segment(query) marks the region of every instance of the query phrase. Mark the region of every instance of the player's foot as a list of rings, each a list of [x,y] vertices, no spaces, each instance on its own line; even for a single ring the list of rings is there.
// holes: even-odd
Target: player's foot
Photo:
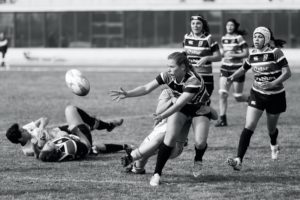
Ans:
[[[121,163],[123,167],[125,167],[132,163],[133,161],[133,159],[131,155],[130,154],[122,157],[121,158]]]
[[[109,127],[107,129],[108,132],[110,132],[115,128],[122,125],[124,120],[122,119],[118,120],[115,120],[111,122],[109,122]]]
[[[132,145],[127,144],[123,144],[123,148],[127,155],[130,155],[134,148],[134,146]]]
[[[160,183],[160,175],[157,173],[156,173],[151,177],[150,184],[150,185],[155,187],[159,185]]]
[[[278,158],[279,150],[280,150],[278,145],[271,145],[270,143],[271,152],[271,156],[272,160],[277,160]]]
[[[194,161],[193,170],[193,176],[196,178],[200,176],[201,174],[203,164],[202,161]]]
[[[91,148],[91,150],[89,154],[92,155],[98,155],[99,153],[99,152],[96,146],[94,144]]]
[[[228,158],[227,160],[227,164],[233,168],[235,170],[240,171],[242,168],[242,164],[241,159],[237,157],[238,158]]]
[[[146,173],[146,170],[143,168],[139,168],[134,165],[136,164],[130,164],[132,165],[128,165],[126,168],[126,172],[129,173],[137,174],[141,175]]]
[[[225,121],[220,119],[216,122],[215,127],[223,127],[227,126],[227,121]]]

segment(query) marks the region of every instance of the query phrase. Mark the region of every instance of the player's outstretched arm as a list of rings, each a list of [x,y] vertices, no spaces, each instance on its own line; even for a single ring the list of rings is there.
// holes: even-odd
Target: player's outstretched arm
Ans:
[[[114,101],[119,101],[126,98],[132,97],[136,97],[145,95],[149,93],[155,89],[159,86],[158,82],[155,80],[152,81],[142,86],[139,86],[131,90],[127,91],[126,91],[122,88],[121,88],[118,90],[112,90],[110,91],[110,95]]]

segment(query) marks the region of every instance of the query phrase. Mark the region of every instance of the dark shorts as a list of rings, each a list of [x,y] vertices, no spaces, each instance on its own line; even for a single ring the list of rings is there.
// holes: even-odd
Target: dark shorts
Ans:
[[[201,106],[197,106],[188,104],[189,105],[185,105],[179,112],[183,113],[185,115],[190,118],[190,117],[193,118],[191,117],[205,116],[210,119],[211,119],[211,113],[209,112],[210,113],[201,112],[200,109],[201,111]]]
[[[278,114],[286,111],[286,101],[285,92],[280,92],[282,93],[269,95],[262,94],[251,89],[250,94],[250,96],[248,104],[250,106],[258,109],[264,111],[265,109],[267,113],[272,114]]]
[[[6,44],[5,46],[1,46],[0,48],[0,52],[4,55],[3,56],[6,54],[8,46]]]
[[[220,77],[226,77],[226,78],[232,75],[234,72],[229,72],[221,69],[220,72]],[[233,82],[237,82],[241,83],[245,82],[245,75],[243,75],[239,77],[234,79]]]

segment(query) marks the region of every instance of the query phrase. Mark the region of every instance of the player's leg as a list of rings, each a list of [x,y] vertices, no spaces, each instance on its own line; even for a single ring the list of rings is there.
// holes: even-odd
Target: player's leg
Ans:
[[[195,143],[195,153],[194,162],[193,173],[194,177],[198,177],[200,175],[202,166],[202,159],[205,152],[207,148],[207,140],[209,131],[209,127],[210,123],[209,118],[206,116],[196,116],[198,117],[194,117],[193,120],[192,126],[194,131]]]
[[[248,106],[247,111],[246,117],[246,121],[245,128],[242,130],[239,141],[237,153],[237,157],[235,158],[228,158],[227,163],[229,164],[228,165],[232,166],[234,170],[240,170],[242,167],[242,162],[245,154],[247,150],[250,143],[251,138],[259,120],[263,112],[263,110],[260,110],[254,107]]]
[[[93,147],[92,147],[95,154],[100,153],[113,153],[118,152],[124,150],[128,150],[132,148],[127,144],[108,144],[98,143],[94,143]]]
[[[176,112],[168,118],[167,128],[167,132],[164,139],[163,143],[160,145],[157,158],[154,174],[152,178],[151,177],[150,185],[155,186],[159,184],[160,177],[162,173],[162,171],[166,163],[169,158],[174,147],[176,143],[176,139],[181,132],[183,127],[187,120],[187,116],[184,114],[180,112]]]
[[[227,120],[226,116],[228,101],[227,103],[228,95],[231,85],[231,83],[227,84],[226,85],[227,79],[227,77],[221,76],[220,78],[219,101],[219,107],[220,111],[219,115],[219,119],[216,123],[215,126],[218,127],[227,126]]]
[[[270,96],[266,110],[267,116],[267,125],[270,138],[271,156],[272,159],[275,160],[278,158],[279,150],[279,146],[277,140],[278,134],[279,132],[277,128],[278,121],[280,114],[281,113],[286,111],[286,101],[285,92],[283,92],[278,94]]]
[[[83,121],[91,127],[91,130],[96,130],[94,129],[100,130],[105,129],[110,132],[111,131],[116,127],[122,125],[123,121],[123,119],[111,121],[112,122],[106,122],[96,118],[90,115],[86,112],[80,108],[76,107],[79,114]]]
[[[233,82],[233,91],[234,89],[233,95],[236,101],[239,102],[247,102],[249,98],[249,95],[245,94],[243,94],[244,84],[245,79],[245,75],[242,75],[244,76],[238,78],[238,79]]]

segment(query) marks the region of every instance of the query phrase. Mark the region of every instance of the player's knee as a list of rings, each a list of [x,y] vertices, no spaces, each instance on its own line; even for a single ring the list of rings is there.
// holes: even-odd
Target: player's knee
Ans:
[[[196,140],[195,145],[195,147],[198,149],[204,149],[206,146],[207,142],[205,141],[199,141],[197,142]]]
[[[233,93],[233,95],[236,101],[239,102],[243,102],[244,101],[243,94],[241,93]]]
[[[228,91],[223,89],[220,89],[219,92],[220,98],[227,98],[228,96]]]
[[[177,142],[175,148],[174,147],[171,153],[170,158],[171,159],[173,159],[179,156],[180,156],[183,151],[184,145],[184,143]]]

